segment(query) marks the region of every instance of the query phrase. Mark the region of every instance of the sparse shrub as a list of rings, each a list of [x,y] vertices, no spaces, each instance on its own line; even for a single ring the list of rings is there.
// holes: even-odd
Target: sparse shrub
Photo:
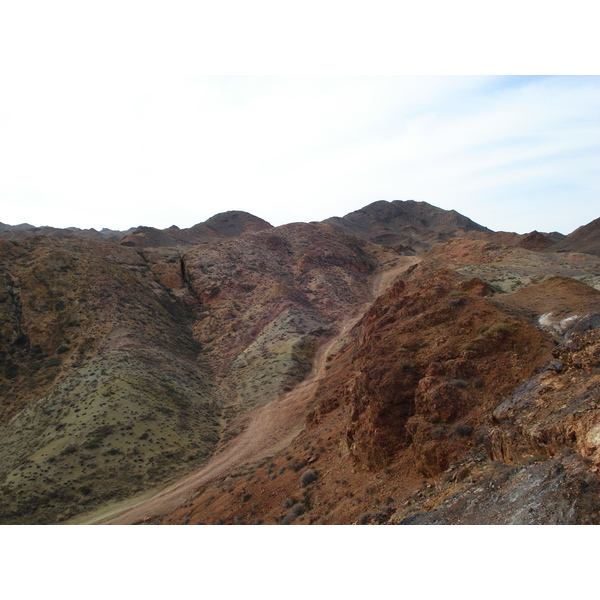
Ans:
[[[466,300],[463,298],[453,298],[449,300],[449,305],[452,307],[462,306],[462,305],[466,304]]]
[[[61,451],[60,455],[63,456],[69,455],[73,454],[77,452],[77,446],[73,445],[69,445]]]
[[[297,517],[305,513],[305,508],[304,504],[299,502],[293,505],[291,511],[279,522],[284,525],[289,524],[294,521]]]
[[[113,455],[123,454],[123,452],[118,448],[110,448],[110,449],[104,452],[103,455],[108,455],[115,456]]]
[[[243,503],[247,502],[251,497],[251,494],[249,493],[244,493],[241,499]]]
[[[296,461],[291,465],[292,471],[297,472],[302,469],[302,468],[308,464],[306,460],[299,461],[301,462]]]
[[[312,469],[309,469],[303,473],[300,479],[300,483],[301,487],[306,487],[317,480],[318,474],[316,470]]]
[[[462,423],[458,423],[455,427],[455,431],[459,436],[463,437],[467,437],[471,435],[473,431],[473,427],[467,424]]]
[[[490,332],[494,333],[498,333],[500,334],[508,332],[510,329],[506,322],[500,322],[493,324],[489,329]]]

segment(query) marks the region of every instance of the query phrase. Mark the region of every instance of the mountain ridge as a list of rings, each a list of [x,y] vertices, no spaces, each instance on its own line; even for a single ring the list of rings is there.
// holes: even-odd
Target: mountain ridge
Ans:
[[[594,403],[600,367],[600,267],[596,221],[564,237],[559,234],[492,232],[455,212],[412,201],[378,202],[343,217],[276,227],[243,211],[222,212],[187,230],[137,227],[126,236],[74,234],[71,230],[3,239],[0,232],[0,522],[7,523],[257,523],[338,523],[499,522],[492,502],[503,502],[506,523],[598,523],[600,456],[596,439],[600,416]],[[536,486],[527,488],[528,473]]]

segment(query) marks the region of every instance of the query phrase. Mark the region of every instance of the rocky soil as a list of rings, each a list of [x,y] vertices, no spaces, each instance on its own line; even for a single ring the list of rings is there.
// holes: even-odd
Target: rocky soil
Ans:
[[[600,260],[593,251],[597,242],[593,223],[569,235],[493,233],[454,212],[412,202],[376,203],[341,219],[275,227],[246,213],[226,212],[188,230],[139,228],[115,240],[48,235],[0,241],[0,520],[4,523],[325,524],[532,523],[587,524],[600,521],[600,327]]]

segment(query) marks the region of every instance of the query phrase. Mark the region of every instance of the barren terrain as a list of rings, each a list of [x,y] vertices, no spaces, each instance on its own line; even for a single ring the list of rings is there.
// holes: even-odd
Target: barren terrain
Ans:
[[[201,487],[231,472],[248,461],[256,464],[285,449],[303,427],[309,405],[313,402],[318,385],[325,373],[327,361],[331,349],[341,342],[379,295],[383,293],[396,278],[409,267],[418,262],[418,257],[400,257],[394,267],[371,276],[370,285],[373,300],[364,304],[338,323],[339,332],[319,348],[315,355],[311,372],[301,384],[280,398],[258,409],[248,417],[248,424],[243,432],[230,442],[227,448],[213,457],[202,469],[160,492],[149,500],[145,500],[118,517],[107,522],[115,524],[125,524],[145,521],[173,510],[190,499]]]
[[[101,232],[1,225],[0,254],[0,520],[4,523],[284,524],[553,523],[598,523],[600,519],[600,393],[600,239],[597,220],[569,234],[492,232],[461,215],[420,202],[377,202],[342,218],[273,227],[258,217],[237,211],[224,212],[187,230],[139,227],[125,232]]]

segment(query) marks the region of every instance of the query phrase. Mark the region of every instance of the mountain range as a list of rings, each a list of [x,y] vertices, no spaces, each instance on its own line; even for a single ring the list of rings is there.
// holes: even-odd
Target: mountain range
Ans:
[[[243,211],[227,211],[187,229],[139,227],[123,231],[0,225],[0,524],[94,523],[151,524],[596,524],[600,513],[600,218],[568,234],[494,232],[462,215],[418,201],[376,202],[342,217],[276,226]]]

